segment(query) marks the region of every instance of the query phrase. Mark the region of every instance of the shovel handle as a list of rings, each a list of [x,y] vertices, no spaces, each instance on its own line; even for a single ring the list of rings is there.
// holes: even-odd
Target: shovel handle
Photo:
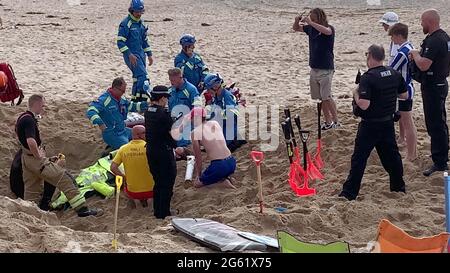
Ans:
[[[115,179],[116,185],[116,192],[119,193],[120,193],[120,189],[123,182],[123,177],[121,176],[116,176],[116,181]]]
[[[309,138],[310,131],[306,130],[300,130],[300,136],[303,143],[307,143],[307,141]]]
[[[290,118],[291,116],[290,110],[291,109],[288,108],[284,109],[284,113],[286,118]]]
[[[301,123],[300,116],[297,114],[294,119],[297,127],[300,132],[301,130]]]
[[[122,184],[123,180],[123,177],[121,176],[116,176],[116,181],[115,179],[116,185],[116,200],[114,216],[114,237],[112,243],[113,248],[116,250],[117,250],[117,236],[116,238],[117,230],[117,226],[118,210],[120,194],[120,188]]]
[[[263,152],[257,151],[251,151],[250,155],[251,155],[252,160],[259,166],[263,160],[264,159],[264,155]]]
[[[318,139],[321,139],[321,114],[322,102],[318,102],[317,104],[317,108],[318,122]]]
[[[281,124],[283,131],[285,139],[285,140],[290,141],[291,139],[290,134],[290,130],[288,124],[286,122],[282,122]]]
[[[285,138],[286,146],[290,163],[294,162],[293,161],[293,152],[292,143],[290,137],[289,129],[287,124],[285,123],[287,122],[282,122],[281,124]]]

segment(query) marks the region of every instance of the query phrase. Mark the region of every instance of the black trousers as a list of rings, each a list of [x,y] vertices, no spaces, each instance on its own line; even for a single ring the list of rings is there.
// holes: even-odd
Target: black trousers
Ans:
[[[390,191],[405,192],[405,183],[403,179],[403,169],[401,156],[399,153],[395,137],[394,121],[374,122],[361,121],[359,125],[355,143],[354,151],[351,160],[351,170],[343,186],[342,194],[349,200],[355,200],[359,192],[362,178],[364,173],[368,158],[375,147],[384,168],[388,173],[390,177]]]
[[[445,103],[448,92],[448,82],[446,80],[436,83],[429,83],[425,82],[421,84],[421,89],[425,118],[425,122],[428,134],[431,139],[431,149],[432,159],[435,165],[440,168],[447,167],[449,144],[449,136],[446,115]]]
[[[163,219],[167,216],[171,216],[170,208],[170,204],[173,193],[173,189],[177,172],[176,163],[172,148],[163,148],[153,149],[147,145],[147,159],[155,184],[154,183],[153,194],[154,216],[159,219]]]

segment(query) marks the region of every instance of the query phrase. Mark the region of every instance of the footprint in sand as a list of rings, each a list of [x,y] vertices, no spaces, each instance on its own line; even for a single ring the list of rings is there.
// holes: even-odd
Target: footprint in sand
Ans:
[[[441,214],[445,214],[445,212],[444,208],[438,207],[433,207],[429,208],[430,211]]]
[[[319,207],[320,209],[324,209],[327,210],[334,206],[336,204],[330,203],[323,203],[325,204],[320,204]]]
[[[79,243],[75,241],[70,240],[67,244],[67,246],[66,247],[62,249],[62,253],[81,253],[82,251],[80,243]],[[106,245],[109,247],[110,247],[110,245]]]
[[[429,183],[430,185],[439,187],[443,187],[444,185],[444,183],[442,177],[434,176],[436,177],[432,177],[431,181]]]

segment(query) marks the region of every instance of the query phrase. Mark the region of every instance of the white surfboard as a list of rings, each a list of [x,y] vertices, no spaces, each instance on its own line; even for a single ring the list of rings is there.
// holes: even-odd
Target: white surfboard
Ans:
[[[272,238],[267,236],[255,234],[256,233],[244,232],[238,232],[238,235],[250,240],[261,243],[274,248],[279,248],[278,242],[277,239]]]

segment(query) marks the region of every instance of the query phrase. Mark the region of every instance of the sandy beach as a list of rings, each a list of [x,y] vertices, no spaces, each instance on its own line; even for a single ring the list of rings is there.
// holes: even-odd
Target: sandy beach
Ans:
[[[414,236],[430,236],[445,231],[444,188],[441,173],[425,178],[421,172],[431,164],[430,141],[425,128],[420,90],[416,92],[413,108],[414,119],[418,132],[418,158],[413,162],[403,161],[407,194],[389,192],[389,179],[374,150],[369,159],[358,200],[354,202],[341,201],[337,196],[348,174],[358,121],[351,113],[351,94],[357,69],[366,70],[364,51],[373,43],[382,43],[387,49],[389,38],[377,21],[387,11],[395,11],[403,22],[409,25],[411,42],[418,48],[424,37],[420,23],[420,15],[427,7],[440,10],[442,29],[450,31],[450,8],[446,1],[365,1],[223,0],[153,0],[148,2],[143,18],[149,26],[154,63],[148,70],[152,85],[162,84],[169,85],[167,70],[173,66],[173,59],[180,50],[179,37],[184,33],[191,33],[197,37],[196,49],[211,70],[220,73],[228,84],[236,81],[250,106],[279,105],[281,118],[283,108],[290,107],[292,114],[300,114],[304,127],[313,131],[308,149],[315,152],[316,107],[309,94],[308,41],[306,35],[292,31],[294,16],[315,6],[324,8],[336,30],[335,53],[335,73],[332,86],[343,128],[323,132],[324,180],[311,183],[317,190],[317,195],[303,198],[295,196],[288,184],[289,163],[281,131],[270,132],[280,136],[279,147],[266,153],[261,169],[266,209],[261,216],[258,206],[256,168],[249,155],[251,150],[260,150],[261,141],[253,140],[235,152],[239,167],[235,175],[237,191],[217,186],[196,189],[184,183],[185,162],[179,162],[172,207],[179,210],[179,217],[201,217],[221,222],[241,230],[276,237],[276,230],[285,230],[305,241],[321,243],[344,241],[349,243],[353,252],[366,252],[368,243],[375,239],[379,221],[384,217]],[[115,77],[124,76],[131,88],[131,76],[116,45],[118,23],[127,15],[128,0],[81,1],[81,5],[68,5],[77,1],[50,0],[32,1],[22,0],[12,1],[0,0],[0,60],[11,63],[26,98],[36,92],[45,95],[47,102],[46,112],[39,126],[49,155],[65,154],[69,171],[74,175],[97,160],[105,145],[98,130],[91,125],[85,115],[88,104],[108,88]],[[72,209],[65,212],[43,212],[30,202],[15,199],[9,188],[9,170],[12,159],[19,146],[14,131],[15,119],[27,108],[25,102],[15,108],[4,102],[0,107],[0,252],[112,252],[111,243],[113,235],[114,199],[88,198],[88,204],[104,209],[105,213],[102,217],[79,218]],[[151,208],[129,209],[125,198],[121,198],[118,225],[120,252],[212,252],[172,230],[169,218],[162,220],[154,219]],[[276,212],[275,207],[286,207],[285,213]],[[401,149],[402,157],[406,157],[406,150]]]

